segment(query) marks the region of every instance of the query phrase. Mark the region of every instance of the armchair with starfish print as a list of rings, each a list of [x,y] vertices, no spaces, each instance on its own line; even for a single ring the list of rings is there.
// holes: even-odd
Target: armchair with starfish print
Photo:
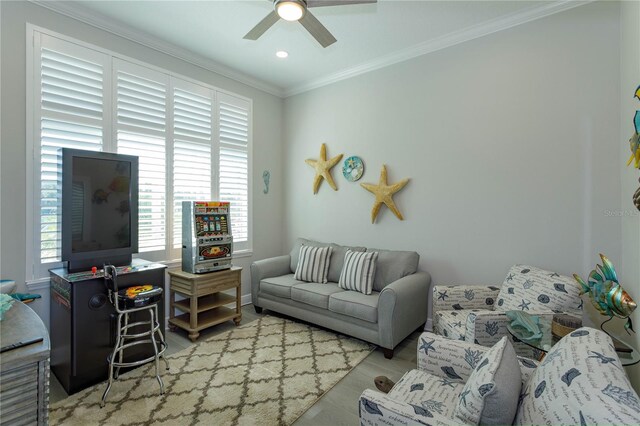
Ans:
[[[521,265],[514,265],[509,271],[501,287],[473,285],[443,286],[433,286],[433,329],[434,333],[456,340],[466,341],[486,346],[492,346],[504,336],[510,336],[506,327],[510,321],[505,312],[512,310],[523,311],[533,315],[548,316],[557,313],[565,313],[581,318],[583,302],[580,297],[580,287],[572,278],[531,266]],[[514,342],[514,347],[519,355],[532,357],[536,355],[530,347],[520,342]]]

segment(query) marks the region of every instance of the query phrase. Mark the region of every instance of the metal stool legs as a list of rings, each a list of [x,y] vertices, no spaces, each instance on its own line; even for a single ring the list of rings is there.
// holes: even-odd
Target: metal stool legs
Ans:
[[[137,308],[118,311],[116,337],[116,342],[113,350],[107,360],[109,364],[109,379],[101,401],[101,408],[105,405],[107,396],[112,386],[114,380],[118,378],[121,367],[136,367],[154,361],[155,367],[156,378],[160,386],[160,394],[164,394],[164,384],[160,375],[159,368],[159,358],[163,358],[166,365],[166,369],[169,370],[169,364],[164,354],[167,347],[164,337],[157,319],[157,303],[153,305]],[[124,362],[124,349],[140,344],[152,344],[154,351],[154,355],[141,360],[128,362]],[[149,321],[129,322],[129,314],[137,311],[146,311],[149,315]],[[130,331],[133,327],[149,325],[149,330],[138,333],[134,333]],[[141,340],[140,338],[149,336],[148,339]],[[134,340],[126,341],[133,338]]]

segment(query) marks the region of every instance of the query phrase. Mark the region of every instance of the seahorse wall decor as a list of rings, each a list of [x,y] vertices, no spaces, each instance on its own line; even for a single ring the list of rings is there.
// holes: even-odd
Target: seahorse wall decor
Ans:
[[[266,169],[263,173],[263,179],[265,187],[263,191],[264,194],[268,194],[269,192],[270,176],[270,172],[267,170]]]

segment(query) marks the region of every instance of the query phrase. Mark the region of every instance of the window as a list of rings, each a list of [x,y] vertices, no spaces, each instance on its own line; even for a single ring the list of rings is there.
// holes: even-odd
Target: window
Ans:
[[[193,84],[183,82],[179,85],[174,86],[173,99],[173,111],[174,121],[173,136],[173,246],[178,249],[181,247],[182,215],[182,201],[208,199],[212,193],[212,149],[213,131],[212,94],[209,89]]]
[[[116,123],[117,153],[139,156],[139,215],[138,244],[140,253],[164,251],[166,247],[167,227],[167,147],[167,120],[166,113],[168,76],[115,58],[114,63],[114,75],[116,82]]]
[[[250,130],[249,126],[250,106],[247,101],[225,94],[220,94],[218,98],[219,136],[219,167],[219,196],[221,201],[229,201],[231,205],[231,222],[234,239],[234,247],[244,249],[248,248],[249,228],[249,151]]]
[[[47,269],[58,266],[61,256],[60,211],[61,179],[60,160],[56,151],[62,147],[122,153],[139,156],[139,252],[141,257],[156,261],[180,258],[181,238],[181,202],[187,200],[219,200],[232,202],[231,222],[235,252],[251,249],[250,179],[251,161],[251,101],[165,71],[32,26],[34,39],[30,68],[34,76],[27,88],[34,109],[28,128],[33,155],[27,162],[33,170],[32,184],[33,192],[27,208],[33,228],[28,230],[28,266],[34,268],[26,274],[33,279],[47,276]]]
[[[39,62],[37,94],[39,101],[39,119],[37,124],[40,136],[39,160],[36,166],[40,186],[36,192],[38,201],[33,210],[40,212],[36,227],[40,230],[36,246],[41,262],[46,263],[58,261],[61,255],[61,222],[60,218],[61,198],[61,163],[58,157],[58,148],[65,147],[97,151],[103,150],[104,99],[105,95],[104,81],[105,56],[79,46],[68,45],[50,37],[43,36]]]

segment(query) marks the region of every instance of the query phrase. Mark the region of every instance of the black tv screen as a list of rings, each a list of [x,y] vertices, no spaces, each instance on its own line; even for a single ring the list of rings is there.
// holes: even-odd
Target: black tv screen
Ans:
[[[69,271],[89,269],[93,266],[101,267],[103,263],[126,264],[131,261],[131,254],[137,253],[138,182],[138,157],[109,153],[66,149],[62,149],[63,177],[62,206],[62,259],[69,262]]]

